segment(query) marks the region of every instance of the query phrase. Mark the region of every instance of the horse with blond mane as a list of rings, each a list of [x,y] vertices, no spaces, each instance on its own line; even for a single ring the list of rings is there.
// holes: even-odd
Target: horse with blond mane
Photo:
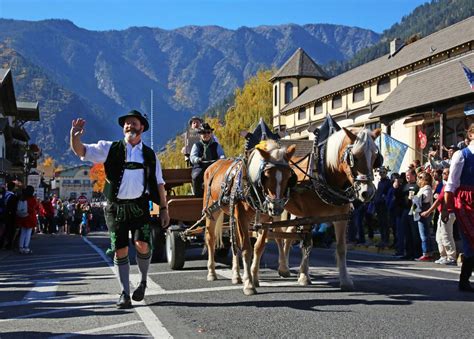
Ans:
[[[375,187],[373,183],[373,169],[380,166],[383,160],[374,141],[380,133],[380,129],[373,131],[362,129],[355,134],[347,129],[343,128],[329,137],[323,151],[324,157],[319,158],[319,164],[314,165],[320,173],[324,173],[324,182],[310,174],[311,179],[310,183],[300,184],[291,191],[290,199],[284,208],[295,217],[320,217],[349,215],[351,202],[356,199],[365,202],[370,201],[375,193]],[[347,270],[346,259],[346,232],[347,220],[333,222],[335,228],[336,242],[336,255],[339,272],[340,286],[342,290],[354,290],[353,282]],[[300,268],[298,282],[302,285],[311,284],[309,273],[309,257],[312,246],[312,236],[308,229],[302,243],[302,252],[303,256]],[[261,257],[263,253],[269,229],[264,229],[260,232],[254,248],[254,257],[251,270],[255,285],[259,286],[259,278],[258,271]],[[279,250],[279,265],[278,272],[283,277],[289,277],[290,273],[288,265],[289,251],[292,241],[288,240],[277,239]],[[289,227],[286,232],[294,232],[294,227]],[[303,175],[308,176],[308,172]]]
[[[217,280],[214,257],[217,241],[222,238],[223,219],[224,213],[230,216],[230,232],[233,255],[233,283],[241,283],[237,254],[241,253],[243,260],[243,291],[245,295],[251,295],[256,293],[255,287],[250,270],[252,248],[249,233],[251,223],[257,223],[268,220],[272,217],[281,215],[289,198],[289,183],[293,173],[288,163],[295,151],[295,145],[284,148],[273,140],[266,140],[257,145],[250,153],[247,159],[220,159],[207,169],[204,175],[204,190],[203,209],[206,214],[206,244],[208,252],[208,281]]]

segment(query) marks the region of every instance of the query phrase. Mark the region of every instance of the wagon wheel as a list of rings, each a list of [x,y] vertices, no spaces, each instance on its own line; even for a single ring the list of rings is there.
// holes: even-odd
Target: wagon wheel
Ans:
[[[171,269],[176,270],[182,269],[184,265],[185,259],[185,243],[179,234],[179,231],[175,230],[168,229],[166,236],[166,253],[167,261],[169,264]]]

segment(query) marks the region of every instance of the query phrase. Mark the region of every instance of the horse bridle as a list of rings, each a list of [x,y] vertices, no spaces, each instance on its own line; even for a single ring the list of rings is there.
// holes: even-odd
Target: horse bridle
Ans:
[[[352,150],[354,145],[350,143],[345,149],[343,153],[341,161],[347,164],[349,168],[349,172],[345,171],[352,180],[352,187],[355,193],[361,190],[361,183],[366,182],[373,181],[374,179],[372,172],[365,174],[360,174],[355,172],[355,163],[354,156]],[[377,147],[377,155],[376,162],[379,161],[381,156]]]
[[[258,174],[257,186],[262,193],[264,198],[263,205],[263,211],[266,212],[268,211],[268,205],[272,204],[283,209],[289,200],[291,187],[288,185],[285,196],[282,198],[271,198],[265,191],[262,180],[263,174],[267,169],[274,168],[289,169],[292,171],[289,164],[285,163],[275,163],[269,162],[263,159],[260,164]]]

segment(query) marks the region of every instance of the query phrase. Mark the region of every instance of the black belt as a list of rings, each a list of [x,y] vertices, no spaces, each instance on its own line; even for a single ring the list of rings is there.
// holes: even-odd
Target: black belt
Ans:
[[[112,202],[120,204],[125,204],[137,202],[143,201],[145,197],[144,196],[140,196],[140,197],[133,199],[120,199],[116,198],[114,201],[110,201]]]

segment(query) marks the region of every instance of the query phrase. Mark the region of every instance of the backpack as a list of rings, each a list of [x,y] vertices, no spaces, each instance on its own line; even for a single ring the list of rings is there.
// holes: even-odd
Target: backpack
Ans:
[[[19,200],[17,205],[16,214],[19,217],[24,218],[28,216],[29,215],[28,210],[28,205],[26,200]]]

